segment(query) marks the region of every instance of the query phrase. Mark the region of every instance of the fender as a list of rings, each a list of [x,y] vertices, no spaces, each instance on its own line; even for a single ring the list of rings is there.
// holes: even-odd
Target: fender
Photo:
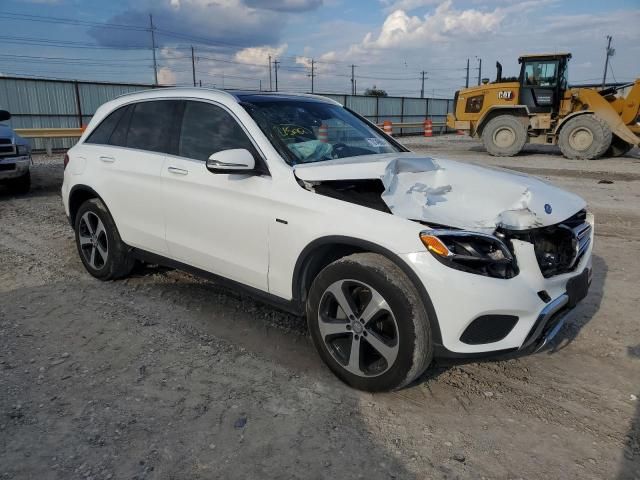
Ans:
[[[594,110],[580,110],[582,111],[573,112],[570,114],[562,118],[558,123],[554,129],[553,132],[555,134],[559,133],[560,130],[562,126],[568,120],[577,116],[587,114],[594,114]]]
[[[432,340],[436,349],[442,346],[442,338],[436,313],[429,295],[423,283],[412,268],[400,257],[388,249],[372,242],[353,237],[335,235],[322,237],[309,243],[301,252],[296,262],[292,278],[292,291],[295,302],[303,306],[306,299],[305,276],[308,272],[308,267],[315,251],[320,248],[331,245],[351,247],[356,251],[363,251],[376,253],[385,257],[394,263],[404,272],[415,287],[426,310],[431,329]]]
[[[71,189],[69,193],[69,214],[70,212],[69,221],[71,225],[75,230],[75,217],[77,210],[80,205],[78,205],[74,208],[72,208],[72,204],[71,202],[75,194],[82,193],[84,198],[88,199],[93,198],[98,198],[103,202],[109,213],[113,218],[106,203],[98,193],[92,188],[86,185],[82,184],[75,184]],[[114,221],[115,224],[115,218]]]

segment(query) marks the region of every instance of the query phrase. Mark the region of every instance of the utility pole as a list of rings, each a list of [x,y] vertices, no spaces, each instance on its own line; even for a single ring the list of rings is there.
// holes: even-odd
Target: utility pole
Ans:
[[[481,81],[482,63],[482,59],[476,56],[476,59],[477,57],[479,63],[478,64],[477,71],[478,69],[478,85],[481,85]]]
[[[275,91],[278,92],[278,66],[281,62],[277,60],[274,60],[275,78]]]
[[[191,46],[191,53],[192,67],[192,71],[193,85],[195,88],[196,84],[196,80],[195,63],[195,59],[194,48],[195,47]]]
[[[154,84],[157,85],[158,83],[158,76],[157,67],[156,54],[155,35],[154,30],[153,19],[151,14],[149,14],[150,24],[151,37],[152,43],[153,58],[154,76]]]
[[[269,91],[272,91],[272,72],[271,59],[271,55],[268,56],[269,66]]]
[[[354,95],[356,94],[355,73],[355,66],[353,63],[351,66],[351,84],[352,88],[351,90],[351,94]]]
[[[311,72],[309,76],[310,76],[311,80],[311,92],[313,95],[314,91],[314,87],[315,69],[315,64],[314,59],[311,59]]]
[[[467,88],[469,87],[469,83],[470,65],[470,61],[468,57],[466,65],[466,79],[465,88]]]
[[[424,94],[425,78],[426,71],[422,71],[421,74],[421,78],[422,82],[421,85],[420,98],[424,98]]]
[[[609,58],[615,54],[615,49],[611,48],[611,46],[612,36],[608,35],[607,34],[608,45],[607,43],[606,53],[606,57],[603,77],[602,86],[603,90],[605,88],[607,72],[608,68]]]

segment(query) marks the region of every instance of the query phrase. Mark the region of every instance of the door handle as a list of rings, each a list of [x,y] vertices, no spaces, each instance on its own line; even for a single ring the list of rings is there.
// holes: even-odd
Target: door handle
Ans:
[[[103,162],[107,163],[111,163],[115,162],[115,158],[110,156],[100,156],[99,159]]]
[[[177,167],[169,166],[168,169],[169,172],[175,174],[182,175],[186,175],[188,174],[188,170],[179,168]]]

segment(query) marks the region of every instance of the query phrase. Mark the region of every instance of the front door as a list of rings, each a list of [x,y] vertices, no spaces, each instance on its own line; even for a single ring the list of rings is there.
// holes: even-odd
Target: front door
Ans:
[[[530,113],[551,113],[557,110],[557,105],[560,99],[558,97],[558,60],[529,60],[524,63],[522,70],[521,77],[520,99],[519,103],[528,107]]]
[[[166,222],[166,238],[170,255],[173,259],[265,291],[268,287],[267,279],[269,262],[268,221],[273,219],[271,208],[272,179],[268,175],[212,173],[206,167],[206,161],[211,154],[224,150],[243,148],[251,151],[258,160],[262,161],[247,134],[232,114],[220,106],[202,101],[185,101],[176,154],[167,156],[162,173],[163,185],[163,200]]]

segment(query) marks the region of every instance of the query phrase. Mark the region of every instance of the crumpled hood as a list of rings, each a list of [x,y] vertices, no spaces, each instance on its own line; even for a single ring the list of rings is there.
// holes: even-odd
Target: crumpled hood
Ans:
[[[307,182],[317,182],[335,180],[380,179],[385,187],[382,198],[393,214],[409,219],[472,230],[491,232],[498,226],[514,230],[523,230],[557,224],[585,208],[586,202],[578,196],[555,187],[535,177],[503,169],[422,156],[411,152],[353,157],[315,163],[295,165],[295,176]]]

